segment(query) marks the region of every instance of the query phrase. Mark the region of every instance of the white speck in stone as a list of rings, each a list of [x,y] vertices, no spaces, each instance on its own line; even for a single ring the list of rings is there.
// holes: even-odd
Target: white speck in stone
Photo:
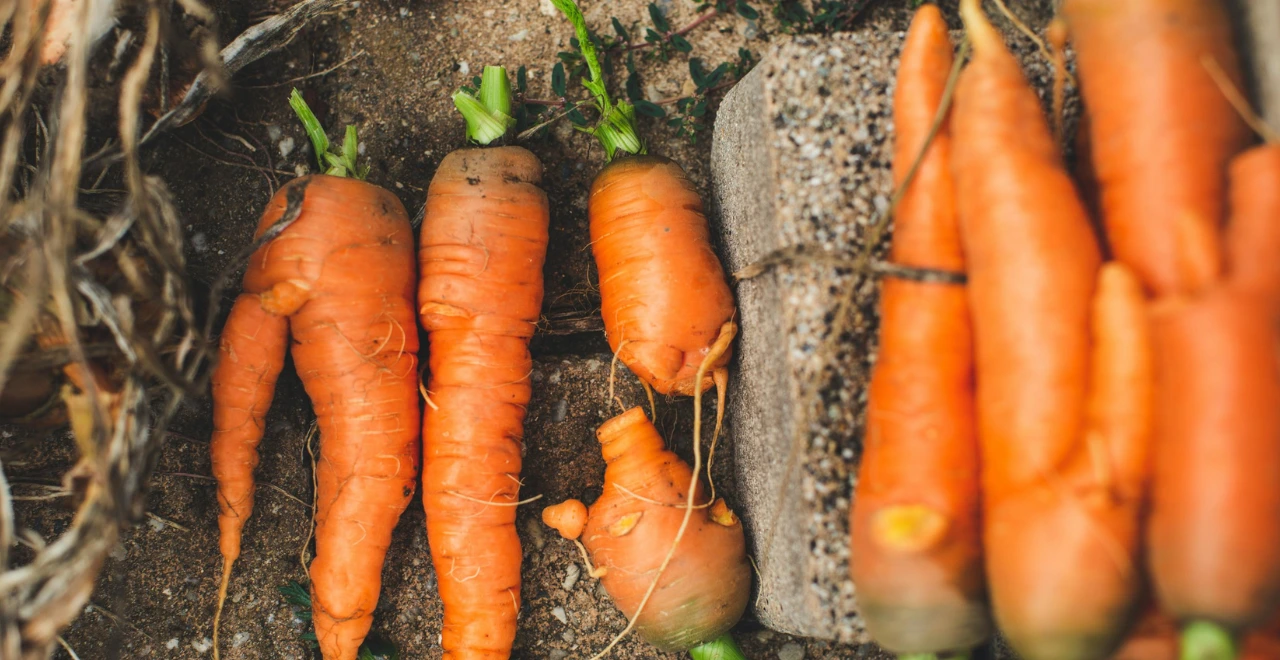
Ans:
[[[458,72],[463,75],[467,75],[470,73],[470,69],[469,64],[465,61],[460,61],[458,64]]]
[[[568,404],[567,399],[560,399],[557,403],[553,411],[552,420],[555,423],[563,422],[567,418]]]
[[[267,133],[270,140],[274,142],[280,139],[282,135],[282,130],[280,126],[272,124],[267,126]]]
[[[508,38],[510,41],[519,42],[525,41],[529,35],[529,29],[525,29],[520,31],[509,36]]]
[[[551,373],[548,377],[548,382],[553,385],[559,383],[561,379],[561,371],[557,369]]]
[[[404,18],[408,16],[409,11],[407,7],[401,7],[399,10],[399,14],[401,18]]]
[[[148,518],[148,523],[152,531],[159,532],[163,530],[166,525],[164,521],[154,517]]]
[[[203,253],[207,248],[207,236],[202,232],[196,232],[191,238],[192,248],[198,253]]]
[[[366,143],[360,142],[358,145],[357,151],[359,155],[364,155],[366,152]]]
[[[172,638],[167,641],[165,645],[167,649],[172,650],[177,649],[180,643],[178,638]]]
[[[567,624],[567,616],[564,608],[558,606],[552,609],[552,615],[563,624]]]
[[[581,570],[579,566],[575,563],[570,563],[566,569],[566,576],[562,583],[562,587],[567,591],[571,591],[576,584],[580,576]]]
[[[202,639],[192,642],[192,646],[197,652],[202,653],[209,651],[212,646],[212,640],[207,637],[202,638]]]
[[[539,10],[542,15],[554,17],[559,15],[557,10],[551,0],[539,0]]]
[[[293,150],[295,146],[295,141],[293,137],[284,137],[279,141],[277,146],[282,157],[287,158]]]
[[[249,640],[250,636],[249,632],[238,632],[233,636],[232,641],[232,647],[240,647]]]

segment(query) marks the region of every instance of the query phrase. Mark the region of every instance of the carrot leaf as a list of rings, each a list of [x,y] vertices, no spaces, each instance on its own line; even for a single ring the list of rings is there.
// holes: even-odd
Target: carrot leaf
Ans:
[[[335,153],[330,150],[331,144],[318,119],[303,98],[299,91],[294,88],[288,101],[301,122],[313,146],[320,170],[328,175],[344,177],[349,176],[363,180],[369,172],[369,167],[357,164],[359,150],[358,139],[355,126],[347,126],[341,153]]]
[[[693,660],[745,660],[745,656],[735,643],[730,633],[726,632],[719,637],[688,650]]]
[[[645,153],[645,147],[635,129],[635,109],[632,104],[624,101],[613,103],[609,97],[601,66],[584,17],[574,0],[552,0],[552,4],[562,12],[574,27],[582,57],[586,62],[590,77],[583,79],[582,84],[594,97],[600,118],[595,128],[578,128],[598,138],[606,151],[606,160],[612,160],[616,152],[639,154]]]
[[[1182,630],[1180,642],[1180,660],[1233,660],[1237,657],[1234,639],[1229,631],[1212,622],[1200,620],[1189,623]]]
[[[505,69],[499,66],[485,66],[478,89],[474,94],[462,88],[451,97],[466,121],[467,127],[467,138],[479,144],[486,145],[500,139],[515,122],[511,112],[511,87]]]

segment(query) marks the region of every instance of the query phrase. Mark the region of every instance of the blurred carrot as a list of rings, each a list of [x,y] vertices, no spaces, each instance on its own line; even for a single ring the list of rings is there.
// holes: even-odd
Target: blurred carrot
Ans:
[[[986,565],[996,621],[1021,656],[1030,660],[1102,657],[1119,645],[1143,586],[1138,563],[1141,501],[1146,479],[1150,412],[1150,364],[1140,283],[1125,267],[1113,263],[1099,271],[1100,256],[1088,219],[1043,116],[1039,100],[976,0],[961,0],[961,13],[975,52],[956,89],[953,125],[955,187],[966,256],[977,360],[977,406],[983,470]]]
[[[917,654],[965,650],[980,644],[989,634],[979,519],[978,439],[974,409],[973,349],[967,292],[960,286],[889,278],[882,283],[879,352],[869,391],[866,434],[851,518],[851,569],[862,615],[873,641],[890,651]],[[959,271],[965,270],[951,178],[951,134],[945,120],[919,162],[915,176],[898,202],[890,257],[895,264]],[[936,5],[924,5],[917,11],[903,47],[894,102],[894,180],[901,187],[923,148],[942,102],[953,57],[947,27]]]
[[[1175,222],[1184,216],[1213,229],[1221,226],[1225,218],[1226,169],[1229,159],[1248,143],[1248,129],[1221,93],[1201,60],[1212,57],[1236,82],[1241,78],[1228,14],[1222,0],[1065,0],[1062,7],[1075,49],[1083,99],[1088,112],[1092,165],[1097,177],[1101,211],[1116,258],[1135,268],[1150,291],[1161,294],[1194,288],[1202,284],[1184,279],[1197,274],[1176,268]]]

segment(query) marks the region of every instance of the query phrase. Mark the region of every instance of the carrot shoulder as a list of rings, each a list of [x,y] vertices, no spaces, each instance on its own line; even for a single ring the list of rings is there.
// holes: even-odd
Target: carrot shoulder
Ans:
[[[1144,488],[1150,379],[1139,284],[1125,268],[1110,265],[1099,277],[1100,256],[1089,220],[1062,162],[1037,98],[976,0],[962,0],[961,11],[975,51],[957,86],[953,125],[955,186],[969,274],[977,363],[977,402],[984,488],[984,535],[989,583],[997,622],[1023,658],[1096,658],[1117,646],[1142,588],[1138,563],[1140,498]]]
[[[973,347],[967,292],[959,286],[888,279],[882,284],[879,352],[870,387],[867,429],[851,520],[852,551],[851,567],[861,612],[872,638],[883,647],[898,653],[929,653],[972,648],[989,635],[979,521],[978,444],[974,406]],[[915,177],[899,201],[890,258],[901,265],[959,271],[964,267],[950,168],[952,142],[948,122],[944,122],[919,164]],[[916,14],[903,49],[894,101],[895,144],[894,180],[900,186],[920,153],[941,103],[953,56],[946,25],[937,6],[925,5]]]
[[[1228,160],[1248,143],[1248,128],[1218,89],[1203,61],[1210,57],[1238,82],[1240,77],[1228,13],[1221,0],[1065,0],[1063,7],[1076,53],[1084,103],[1088,109],[1092,164],[1099,190],[1101,211],[1116,258],[1135,268],[1150,291],[1163,294],[1200,286],[1175,266],[1177,245],[1173,223],[1182,216],[1216,229],[1225,222],[1226,170]]]
[[[523,422],[531,391],[529,376],[533,362],[527,347],[539,317],[543,292],[542,269],[548,238],[549,206],[541,188],[542,166],[533,154],[519,147],[456,150],[443,160],[429,187],[420,246],[419,314],[430,339],[429,403],[424,415],[424,499],[428,536],[444,609],[443,644],[446,658],[505,658],[511,651],[520,604],[521,546],[515,529],[516,503],[519,499]]]

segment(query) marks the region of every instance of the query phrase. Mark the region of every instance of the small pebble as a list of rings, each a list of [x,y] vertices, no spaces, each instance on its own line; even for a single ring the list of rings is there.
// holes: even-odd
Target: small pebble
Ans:
[[[167,649],[172,650],[177,649],[180,643],[178,638],[173,638],[168,640],[165,645]]]
[[[458,63],[458,72],[463,75],[467,75],[470,73],[470,69],[469,65],[466,61],[462,61]]]
[[[803,647],[796,643],[791,642],[784,645],[777,653],[779,660],[803,660],[805,656],[805,652]]]
[[[152,531],[158,532],[163,531],[166,525],[164,521],[153,517],[148,519],[148,523]],[[196,247],[197,252],[202,252],[202,248]],[[193,238],[193,246],[195,242]]]
[[[191,236],[191,241],[193,248],[198,253],[204,252],[207,248],[207,236],[202,232],[198,232]]]
[[[232,647],[240,647],[249,640],[250,636],[249,632],[239,632],[234,635],[232,639]]]
[[[212,648],[212,640],[207,637],[202,638],[202,639],[192,642],[192,646],[197,652],[204,653],[208,651]]]
[[[291,137],[284,137],[277,144],[279,151],[282,157],[287,158],[293,150],[295,146],[295,140]]]
[[[401,7],[399,10],[399,14],[401,18],[404,18],[408,16],[409,11],[407,7]]]
[[[273,142],[279,140],[282,136],[282,130],[280,126],[272,124],[267,126],[267,131],[269,139]]]
[[[567,630],[562,633],[561,638],[566,642],[571,644],[576,641],[576,635],[571,630]]]
[[[552,17],[558,17],[559,15],[558,11],[551,0],[539,0],[539,10],[541,14]]]
[[[551,384],[558,384],[560,381],[562,376],[561,371],[557,369],[551,373],[548,377],[548,382]]]
[[[579,579],[581,572],[580,567],[575,563],[570,563],[566,569],[566,576],[562,583],[562,587],[567,591],[571,591],[574,587]]]
[[[522,42],[526,40],[529,35],[529,29],[525,29],[509,36],[508,39],[514,42]]]
[[[553,411],[552,420],[555,423],[563,422],[567,417],[568,405],[567,399],[560,399],[557,403]]]
[[[565,660],[568,656],[568,652],[564,650],[560,649],[552,649],[548,654],[548,660]]]
[[[553,608],[551,612],[553,616],[563,624],[567,624],[567,616],[564,608],[558,606]]]

